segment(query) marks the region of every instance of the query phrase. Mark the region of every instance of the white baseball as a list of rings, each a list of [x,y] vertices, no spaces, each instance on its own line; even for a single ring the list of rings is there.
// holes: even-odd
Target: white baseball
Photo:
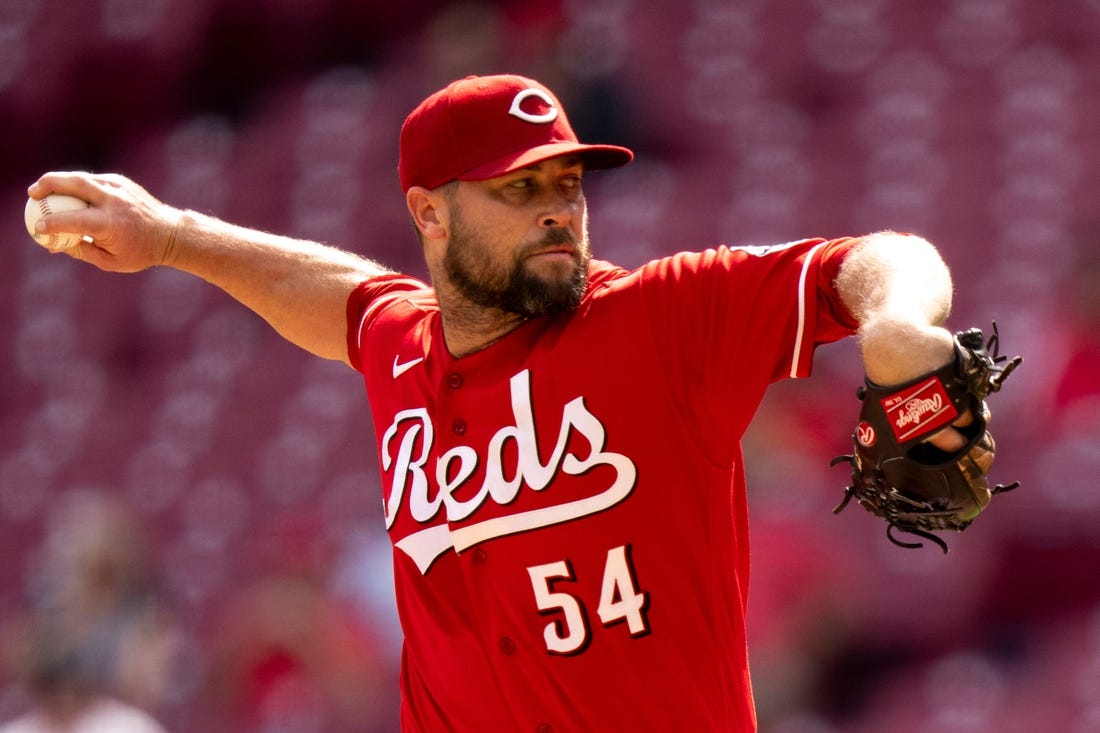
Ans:
[[[39,219],[48,214],[77,210],[89,207],[88,203],[83,200],[73,196],[61,194],[50,194],[40,199],[29,198],[25,207],[25,224],[28,232],[38,244],[52,251],[60,251],[70,248],[81,241],[81,234],[71,233],[37,234],[35,230],[35,224]]]

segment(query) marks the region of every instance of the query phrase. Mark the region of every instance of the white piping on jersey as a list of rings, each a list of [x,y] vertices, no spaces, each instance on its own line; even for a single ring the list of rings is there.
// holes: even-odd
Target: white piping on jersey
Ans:
[[[817,252],[826,242],[821,242],[812,248],[804,260],[799,280],[798,293],[798,323],[789,377],[797,379],[807,317],[806,308],[806,283],[811,263]]]

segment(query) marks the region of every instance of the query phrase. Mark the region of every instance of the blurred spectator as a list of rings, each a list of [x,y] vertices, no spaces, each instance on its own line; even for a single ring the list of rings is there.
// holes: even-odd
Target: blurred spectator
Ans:
[[[231,596],[216,623],[208,651],[208,674],[202,693],[202,730],[208,733],[380,733],[397,729],[397,694],[393,671],[380,651],[371,626],[327,588],[328,571],[334,563],[320,520],[301,510],[279,518],[250,545],[260,552],[260,576]]]
[[[1068,332],[1068,352],[1055,384],[1053,417],[1072,431],[1087,427],[1096,428],[1098,409],[1100,405],[1100,238],[1095,221],[1081,227],[1081,233],[1071,254],[1072,262],[1069,281],[1063,293],[1065,310],[1063,323]]]
[[[16,678],[25,686],[31,708],[24,716],[0,728],[3,733],[158,733],[164,730],[144,709],[154,709],[165,692],[175,647],[175,636],[162,600],[158,596],[154,557],[143,529],[132,514],[116,499],[93,492],[70,493],[52,519],[42,548],[43,558],[26,611],[10,621],[4,636],[6,657]]]

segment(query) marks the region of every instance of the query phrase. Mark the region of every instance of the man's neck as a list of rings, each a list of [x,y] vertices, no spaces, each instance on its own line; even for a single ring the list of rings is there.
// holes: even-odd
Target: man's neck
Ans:
[[[484,349],[507,335],[527,321],[525,317],[497,309],[481,307],[470,303],[461,298],[440,298],[440,308],[444,338],[449,353],[457,359]]]

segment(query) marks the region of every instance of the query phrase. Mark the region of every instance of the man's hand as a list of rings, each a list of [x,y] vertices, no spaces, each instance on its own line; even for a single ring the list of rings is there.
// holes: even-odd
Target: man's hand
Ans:
[[[76,232],[91,238],[92,242],[83,241],[64,251],[70,256],[110,272],[136,272],[156,265],[171,264],[175,234],[183,213],[159,201],[140,186],[125,177],[113,174],[99,175],[82,172],[57,172],[46,174],[28,188],[28,196],[38,199],[52,193],[68,194],[89,202],[88,209],[50,214],[40,219],[37,225],[37,233]]]
[[[910,376],[908,380],[882,385],[868,377],[857,393],[863,405],[852,437],[854,453],[834,459],[833,465],[846,460],[852,467],[852,483],[845,490],[845,499],[834,511],[839,511],[853,498],[874,514],[886,519],[888,538],[907,548],[920,545],[900,540],[893,533],[902,531],[934,542],[946,552],[946,543],[932,533],[942,530],[963,530],[988,504],[993,495],[1014,489],[1019,483],[989,487],[986,477],[992,465],[996,447],[987,429],[990,414],[984,398],[996,391],[1023,359],[999,356],[999,337],[994,324],[994,334],[987,342],[978,328],[954,335],[954,357],[927,373]],[[869,349],[867,365],[876,363],[877,349]]]
[[[887,386],[903,383],[921,374],[933,371],[955,359],[953,335],[945,328],[879,318],[862,325],[860,331],[860,341],[867,378],[876,384]],[[975,416],[968,410],[950,425],[931,435],[925,440],[940,450],[952,454],[964,449],[970,439],[956,428],[971,425]]]
[[[971,425],[975,418],[972,410],[967,410],[950,426],[946,427],[929,437],[926,441],[945,453],[954,454],[964,449],[969,442],[969,438],[957,428],[961,428]],[[987,423],[989,416],[988,407],[986,413]]]

